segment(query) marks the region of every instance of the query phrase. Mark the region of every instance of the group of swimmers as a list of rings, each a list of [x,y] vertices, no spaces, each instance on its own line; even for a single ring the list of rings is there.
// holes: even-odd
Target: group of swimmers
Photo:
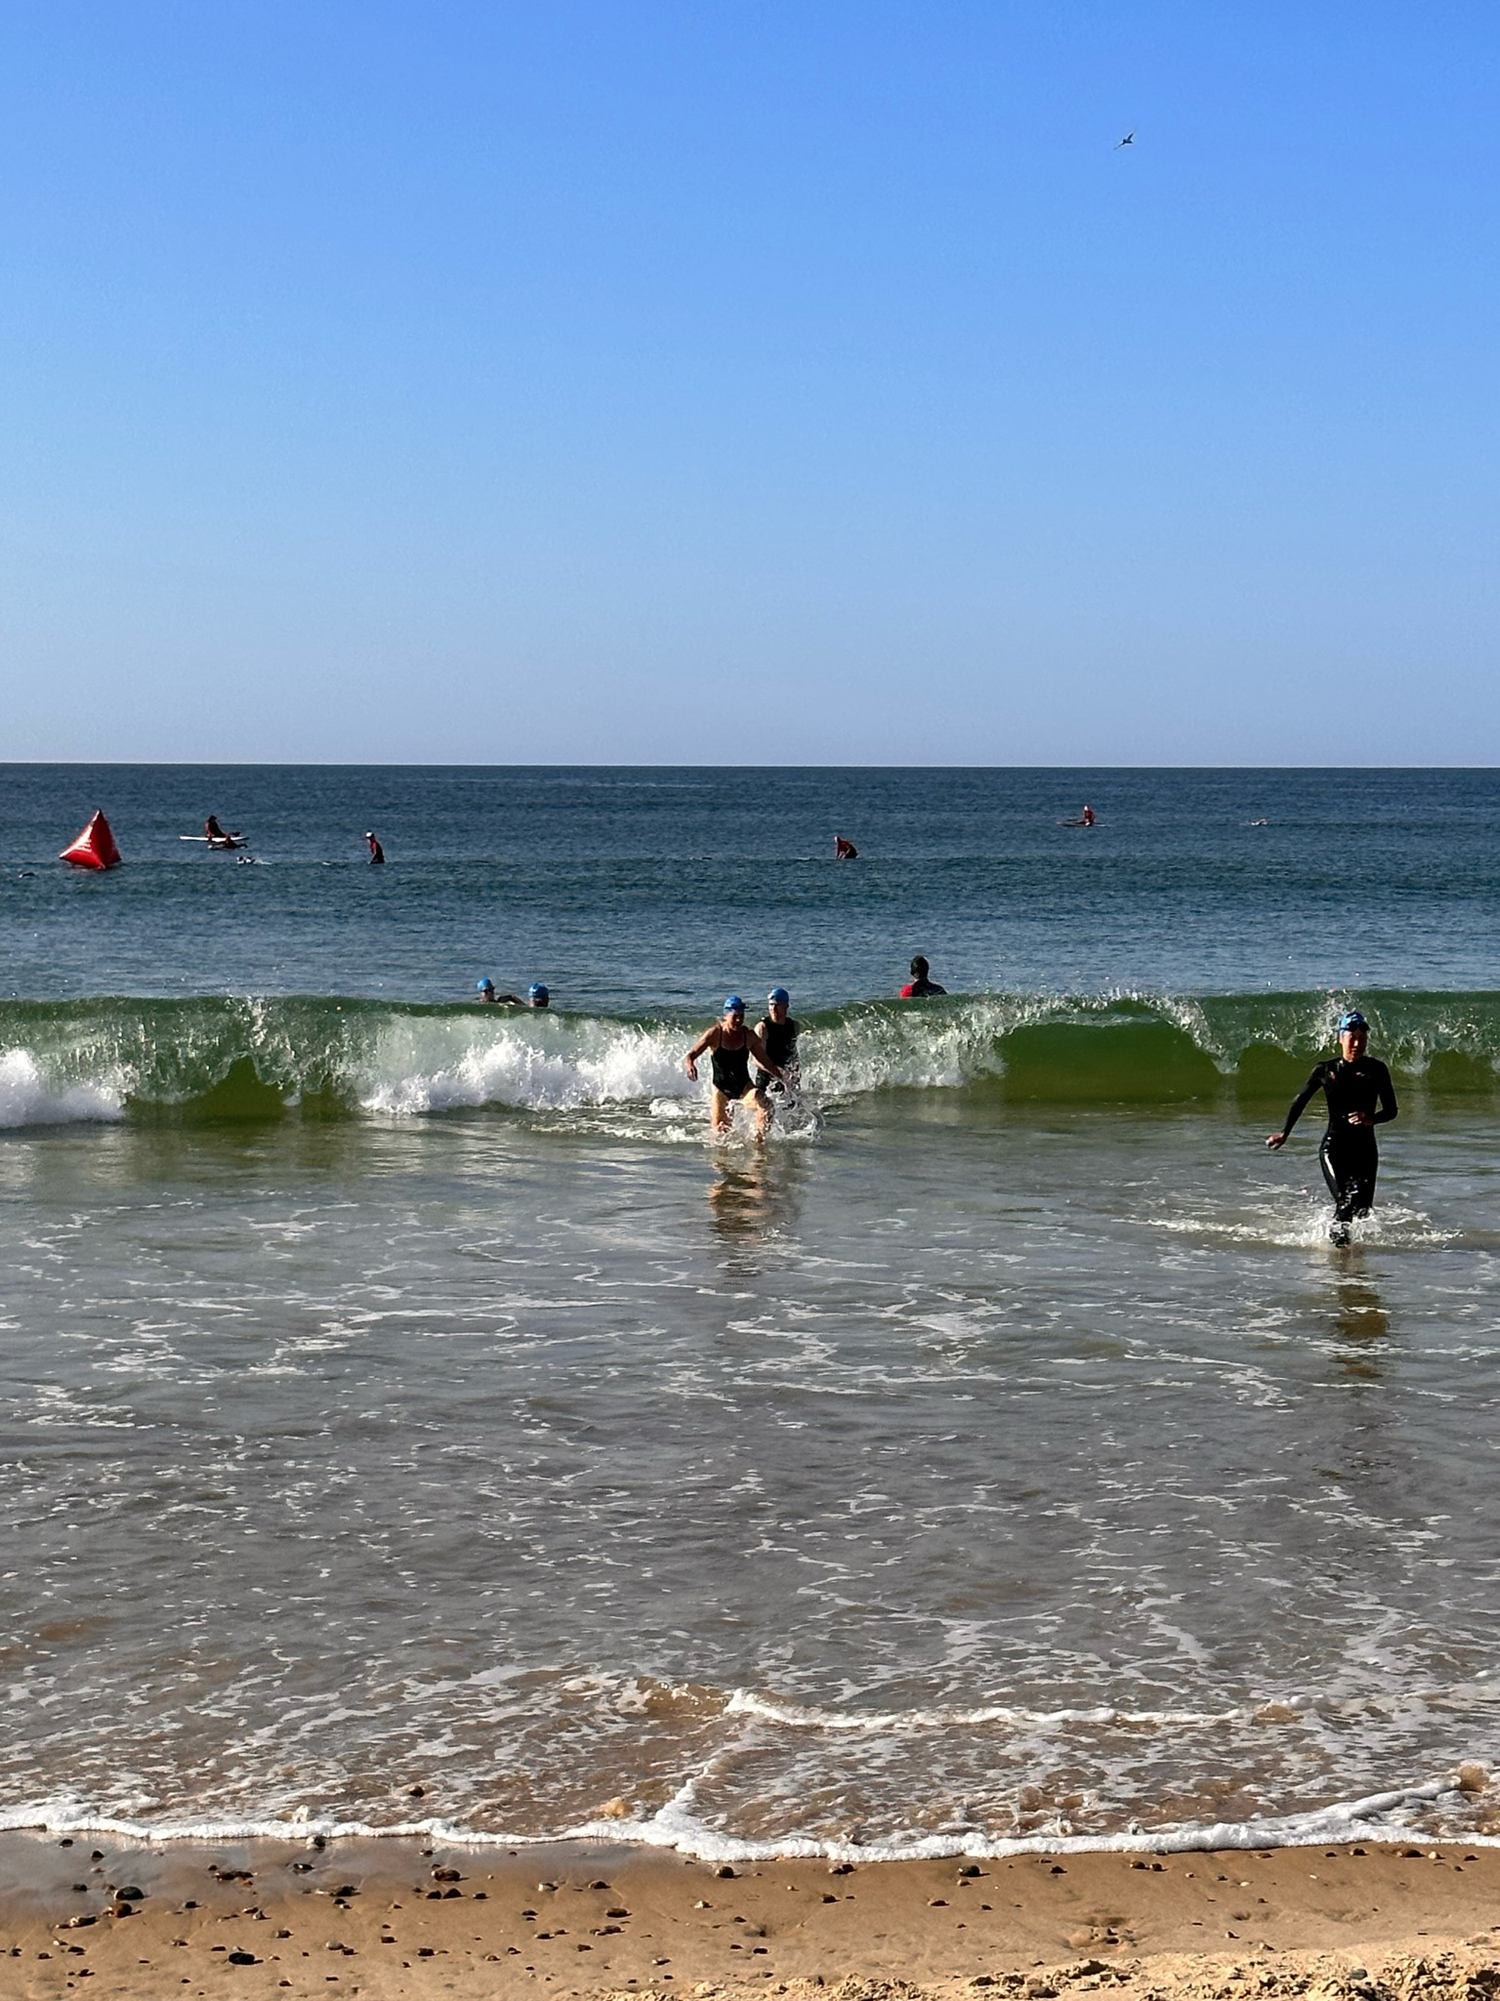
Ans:
[[[1267,1149],[1280,1151],[1312,1098],[1323,1093],[1328,1123],[1319,1146],[1319,1163],[1335,1208],[1330,1238],[1335,1246],[1348,1246],[1352,1222],[1372,1212],[1379,1162],[1375,1128],[1398,1117],[1398,1101],[1387,1064],[1368,1054],[1369,1024],[1360,1010],[1350,1009],[1337,1020],[1338,1055],[1315,1064],[1278,1131],[1266,1138]],[[685,1054],[684,1067],[691,1082],[699,1082],[698,1060],[710,1056],[710,1128],[717,1135],[731,1130],[735,1106],[746,1105],[753,1111],[755,1139],[764,1142],[777,1104],[790,1104],[801,1081],[797,1054],[800,1025],[791,1015],[789,990],[777,985],[768,993],[766,1014],[751,1028],[744,998],[730,993],[720,1014]],[[525,996],[497,993],[491,980],[477,983],[481,1001],[544,1009],[550,1005],[549,989],[538,981]],[[946,989],[931,979],[928,959],[919,954],[910,961],[911,980],[899,993],[904,1001],[945,995]]]
[[[801,1081],[796,1051],[801,1025],[790,1016],[790,996],[786,987],[776,986],[768,993],[766,1014],[752,1030],[746,1023],[746,1004],[739,995],[728,995],[721,1015],[687,1052],[683,1064],[690,1081],[698,1082],[698,1059],[707,1053],[711,1058],[710,1127],[717,1134],[730,1130],[735,1104],[752,1105],[756,1140],[764,1141],[777,1103],[788,1103]],[[911,981],[901,989],[900,997],[907,1000],[946,995],[946,989],[930,979],[929,961],[919,953],[910,962]]]

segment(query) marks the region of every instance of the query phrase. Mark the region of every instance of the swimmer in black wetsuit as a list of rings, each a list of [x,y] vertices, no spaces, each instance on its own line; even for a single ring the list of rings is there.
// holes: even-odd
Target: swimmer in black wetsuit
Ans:
[[[795,1089],[800,1077],[796,1052],[800,1026],[789,1014],[790,998],[787,989],[779,986],[772,989],[768,997],[768,1013],[757,1025],[756,1032],[771,1058],[780,1068],[780,1078],[774,1078],[764,1069],[758,1069],[755,1080],[758,1097],[766,1102],[768,1110],[774,1109],[773,1098],[784,1096],[788,1089]]]
[[[766,1048],[758,1033],[745,1026],[745,1003],[738,995],[731,995],[725,1000],[723,1017],[706,1031],[685,1057],[686,1073],[693,1082],[698,1081],[697,1058],[706,1052],[712,1053],[711,1129],[717,1134],[730,1130],[733,1104],[751,1098],[755,1100],[756,1138],[764,1141],[771,1111],[763,1091],[751,1081],[749,1066],[753,1056],[761,1069],[780,1079],[783,1071]]]
[[[939,984],[931,981],[929,977],[929,963],[925,956],[915,955],[910,962],[911,981],[901,989],[900,998],[907,999],[946,995],[947,990]]]
[[[1350,1221],[1368,1213],[1373,1205],[1379,1155],[1373,1127],[1396,1119],[1399,1107],[1386,1064],[1367,1055],[1368,1025],[1362,1013],[1350,1010],[1337,1024],[1342,1056],[1317,1064],[1290,1108],[1282,1130],[1268,1138],[1266,1145],[1274,1151],[1283,1146],[1301,1113],[1319,1089],[1325,1093],[1329,1123],[1319,1149],[1320,1166],[1336,1207],[1330,1240],[1337,1245],[1348,1245]]]

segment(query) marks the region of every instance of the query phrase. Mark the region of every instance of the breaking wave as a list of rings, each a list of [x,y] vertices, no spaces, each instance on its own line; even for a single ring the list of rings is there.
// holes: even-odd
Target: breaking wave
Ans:
[[[551,1115],[634,1104],[671,1119],[702,1094],[684,1075],[681,1057],[698,1021],[504,1012],[472,1005],[418,1005],[333,997],[0,1001],[0,1127],[128,1118],[199,1121],[420,1115],[488,1107]],[[802,1072],[807,1093],[824,1104],[889,1090],[968,1090],[1018,1103],[1122,1104],[1284,1099],[1331,1044],[1332,1023],[1349,996],[1325,993],[1184,997],[1119,993],[1081,996],[996,994],[907,1005],[886,1000],[805,1016]],[[1436,1091],[1491,1092],[1500,1080],[1500,992],[1360,994],[1378,1049],[1399,1076]]]

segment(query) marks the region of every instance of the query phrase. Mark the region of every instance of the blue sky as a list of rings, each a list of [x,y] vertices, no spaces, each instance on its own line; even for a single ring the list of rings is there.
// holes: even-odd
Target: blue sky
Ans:
[[[330,0],[223,6],[11,0],[0,23],[0,642],[6,667],[0,758],[824,763],[1500,763],[1496,248],[1500,18],[1493,6],[834,0],[796,5]]]

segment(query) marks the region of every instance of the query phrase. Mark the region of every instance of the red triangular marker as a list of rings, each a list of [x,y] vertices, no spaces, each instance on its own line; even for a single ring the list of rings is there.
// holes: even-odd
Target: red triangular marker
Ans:
[[[76,867],[102,871],[120,864],[122,859],[103,811],[97,811],[75,841],[61,853],[59,858]]]

